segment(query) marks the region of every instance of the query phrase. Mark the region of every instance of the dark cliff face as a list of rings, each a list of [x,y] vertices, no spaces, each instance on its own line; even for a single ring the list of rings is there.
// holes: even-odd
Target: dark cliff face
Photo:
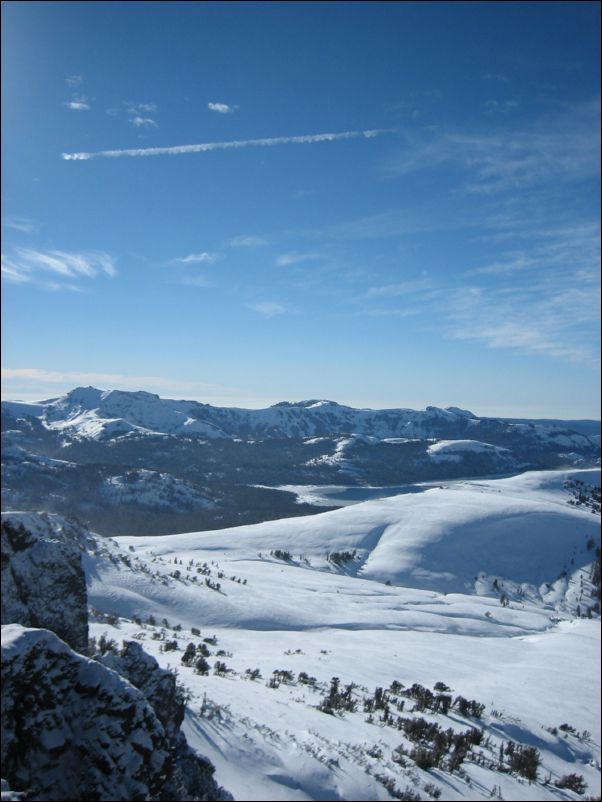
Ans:
[[[172,765],[161,791],[160,800],[227,800],[231,798],[229,794],[217,786],[213,778],[214,768],[211,763],[198,755],[190,749],[180,728],[184,717],[186,704],[184,695],[176,680],[175,675],[159,666],[155,658],[145,652],[137,641],[127,641],[119,652],[109,651],[95,658],[104,665],[114,670],[138,689],[152,707],[164,729],[172,758]]]
[[[135,642],[126,642],[120,652],[111,648],[88,658],[77,652],[88,652],[87,592],[81,554],[97,548],[96,539],[84,527],[56,515],[40,513],[11,513],[2,515],[2,773],[15,793],[22,792],[27,800],[231,800],[231,796],[213,781],[213,765],[190,749],[180,728],[187,700],[174,675],[163,668]]]
[[[1,624],[19,623],[25,626],[49,629],[78,651],[86,651],[88,642],[87,596],[85,575],[82,565],[80,532],[76,525],[69,524],[57,515],[16,514],[2,516],[1,535]]]
[[[96,657],[99,662],[118,673],[138,689],[153,707],[167,734],[173,738],[179,731],[185,712],[185,698],[176,681],[175,675],[167,670],[160,668],[155,658],[145,652],[139,643],[127,640],[119,652],[110,651]]]
[[[121,800],[148,799],[158,794],[171,767],[171,759],[165,732],[154,711],[140,692],[114,672],[92,660],[76,653],[49,631],[11,625],[3,627],[2,660],[2,771],[13,789],[27,791],[27,799],[62,800],[86,799]]]

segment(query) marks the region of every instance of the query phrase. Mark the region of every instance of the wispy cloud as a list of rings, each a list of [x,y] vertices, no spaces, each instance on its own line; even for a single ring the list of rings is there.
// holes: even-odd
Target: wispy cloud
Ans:
[[[65,106],[70,110],[83,111],[90,110],[90,105],[84,100],[74,100],[65,102]]]
[[[466,288],[448,293],[445,304],[451,325],[448,334],[453,338],[483,342],[490,348],[512,349],[575,363],[583,363],[595,367],[600,363],[595,344],[584,333],[584,327],[599,319],[600,285],[583,279],[578,287],[557,285],[543,289],[539,284],[528,288],[520,286],[494,290],[477,287]]]
[[[135,375],[116,373],[50,370],[35,368],[14,368],[2,367],[2,397],[13,399],[17,398],[34,401],[60,395],[78,386],[92,385],[104,389],[139,390],[154,391],[164,397],[192,399],[216,404],[263,407],[276,402],[281,398],[262,398],[250,396],[249,391],[238,387],[229,387],[218,384],[171,378],[153,375]]]
[[[148,118],[137,116],[129,121],[136,127],[158,127],[156,121],[151,118]]]
[[[323,254],[311,252],[304,253],[302,252],[293,252],[280,255],[274,260],[278,266],[290,266],[304,262],[320,260],[324,258]]]
[[[247,304],[248,308],[266,317],[272,317],[284,314],[287,310],[286,306],[282,304],[273,302],[259,302],[261,303]]]
[[[423,310],[416,308],[395,309],[387,308],[380,308],[376,307],[374,308],[369,308],[363,309],[361,313],[364,315],[375,317],[393,317],[402,318],[413,317],[421,314]]]
[[[217,102],[209,102],[207,105],[210,110],[223,114],[233,113],[237,107],[225,103]]]
[[[9,257],[2,253],[1,262],[1,271],[2,279],[15,283],[27,283],[32,280],[28,271],[24,270],[22,266]]]
[[[600,102],[598,98],[594,101],[565,107],[529,126],[518,127],[502,132],[493,128],[490,133],[448,132],[418,139],[408,135],[407,145],[392,166],[393,172],[400,175],[447,166],[463,169],[463,189],[469,193],[489,194],[541,185],[553,182],[581,180],[598,176],[600,163],[600,145],[599,124]]]
[[[63,153],[61,157],[65,160],[82,161],[97,158],[138,157],[164,155],[178,155],[188,153],[198,153],[216,150],[236,149],[248,147],[267,147],[286,144],[308,144],[339,141],[360,138],[371,139],[390,131],[373,129],[362,131],[348,131],[344,132],[282,137],[275,137],[247,140],[238,140],[166,147],[158,147],[131,149],[110,150],[94,152]]]
[[[36,230],[36,225],[30,220],[24,217],[11,215],[2,218],[2,226],[14,230],[24,233],[30,233]]]
[[[187,256],[174,259],[173,261],[184,264],[193,264],[197,263],[212,264],[216,262],[220,258],[218,253],[212,252],[202,252],[198,253],[192,253],[187,255]]]
[[[516,231],[512,215],[505,221],[502,215],[493,221],[495,231],[515,238],[514,247],[500,251],[498,242],[494,241],[491,248],[496,257],[463,272],[437,273],[369,286],[351,299],[359,314],[377,317],[414,318],[448,338],[475,342],[492,349],[499,349],[597,368],[599,363],[600,283],[600,229],[597,221],[580,219],[567,215],[563,222],[546,227],[539,218]],[[485,213],[481,224],[488,230]]]
[[[124,104],[128,113],[133,115],[146,113],[153,112],[157,110],[157,104],[153,102],[149,103],[140,103],[129,101],[124,101]]]
[[[429,233],[439,230],[461,227],[461,211],[455,210],[448,212],[445,220],[439,215],[434,218],[431,207],[415,205],[411,209],[405,208],[393,209],[311,229],[306,229],[299,232],[311,239],[328,240],[343,242],[365,239],[369,240],[392,239],[409,235]]]
[[[246,236],[236,236],[230,239],[228,245],[232,248],[251,248],[267,246],[269,244],[267,239],[263,237],[254,235],[248,235]]]
[[[430,289],[433,287],[432,279],[426,278],[406,281],[384,285],[371,287],[366,291],[366,298],[387,298],[400,297],[410,295]]]
[[[73,91],[71,94],[71,100],[64,103],[65,107],[71,110],[80,111],[85,111],[90,110],[91,107],[86,97],[78,92]],[[81,75],[74,75],[65,79],[65,83],[73,90],[80,88],[83,84],[83,79]]]
[[[78,290],[79,286],[72,281],[84,278],[93,278],[102,275],[116,276],[115,260],[108,253],[98,252],[71,253],[57,250],[44,251],[27,248],[16,248],[13,253],[2,257],[2,277],[13,283],[33,283],[52,290]],[[54,279],[48,279],[47,274],[53,275]]]
[[[1,367],[1,374],[3,381],[41,384],[46,385],[61,385],[71,388],[78,385],[92,385],[104,388],[116,388],[138,390],[160,389],[169,391],[184,387],[208,390],[218,387],[217,385],[195,382],[185,383],[162,377],[150,375],[127,375],[115,373],[68,371],[56,371],[33,368],[9,368]]]
[[[157,128],[158,124],[154,118],[147,115],[157,111],[157,104],[153,102],[143,102],[123,101],[122,105],[130,123],[135,127]],[[119,115],[120,109],[111,109],[107,112],[113,115]]]
[[[600,244],[600,229],[597,222],[583,222],[578,224],[560,225],[554,229],[533,227],[527,230],[529,242],[521,247],[502,252],[497,260],[476,268],[465,271],[465,276],[492,275],[506,275],[514,273],[540,273],[542,280],[556,271],[573,274],[580,270],[596,269],[599,262]],[[514,240],[518,236],[514,232]]]

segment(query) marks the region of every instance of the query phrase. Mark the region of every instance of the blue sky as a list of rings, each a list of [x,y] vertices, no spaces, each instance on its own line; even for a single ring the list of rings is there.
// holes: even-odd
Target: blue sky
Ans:
[[[370,407],[458,405],[485,415],[599,417],[599,118],[599,7],[597,3],[194,2],[8,2],[2,4],[3,28],[3,287],[2,369],[4,397],[37,398],[56,396],[78,384],[139,389],[218,404],[259,407],[281,400],[324,398]],[[178,151],[178,146],[212,145]]]

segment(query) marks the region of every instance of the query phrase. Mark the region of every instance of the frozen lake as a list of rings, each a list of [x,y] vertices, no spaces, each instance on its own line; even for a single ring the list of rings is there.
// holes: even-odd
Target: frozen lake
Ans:
[[[298,503],[306,503],[311,505],[328,507],[335,506],[346,506],[370,500],[401,494],[421,492],[432,486],[438,486],[438,484],[412,484],[378,487],[370,487],[335,485],[283,485],[272,489],[295,493]]]

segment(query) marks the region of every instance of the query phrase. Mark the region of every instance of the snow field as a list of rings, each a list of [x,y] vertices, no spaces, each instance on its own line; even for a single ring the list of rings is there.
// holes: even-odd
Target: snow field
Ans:
[[[442,799],[578,799],[574,792],[553,786],[555,781],[571,772],[584,776],[590,794],[600,794],[599,671],[600,621],[575,618],[576,605],[587,599],[591,538],[599,538],[599,516],[569,505],[564,483],[570,477],[599,483],[599,472],[535,472],[502,480],[457,483],[446,488],[363,503],[319,515],[203,533],[103,541],[97,554],[85,557],[91,606],[123,618],[118,629],[102,621],[91,625],[92,635],[139,639],[163,666],[174,668],[191,695],[185,726],[188,741],[216,764],[216,779],[240,800],[387,800],[407,788],[429,800],[438,789]],[[396,680],[404,685],[446,683],[453,692],[485,704],[482,720],[464,718],[457,713],[413,712],[409,699],[401,716],[421,716],[457,731],[483,727],[485,740],[453,775],[438,769],[422,770],[407,758],[404,766],[394,760],[398,745],[413,746],[402,732],[363,711],[363,699]],[[501,744],[510,740],[538,749],[542,759],[536,782],[491,769]],[[225,662],[227,674],[201,676],[179,662],[186,646],[216,636],[208,663]],[[317,709],[334,676],[344,685],[356,683],[357,710],[329,715]],[[268,688],[274,671],[291,671],[293,679]],[[355,550],[355,556],[337,563],[326,556]],[[315,689],[299,681],[300,671],[316,678]],[[176,640],[177,651],[161,651],[166,640]],[[247,670],[259,669],[262,678],[248,679]],[[500,605],[500,592],[507,594],[508,605]],[[565,723],[575,731],[558,730]],[[153,615],[156,626],[145,623]]]

